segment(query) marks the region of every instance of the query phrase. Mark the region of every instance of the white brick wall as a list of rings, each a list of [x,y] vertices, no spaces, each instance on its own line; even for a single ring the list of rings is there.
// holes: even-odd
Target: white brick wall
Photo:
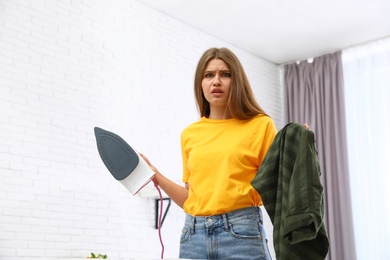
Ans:
[[[282,125],[281,98],[278,67],[273,64],[183,24],[132,0],[57,0],[1,0],[0,5],[0,253],[0,259],[57,259],[71,257],[85,257],[91,252],[107,254],[111,259],[156,258],[160,257],[160,246],[157,232],[154,228],[154,201],[130,195],[106,170],[97,153],[93,131],[94,125],[116,132],[149,158],[161,171],[174,181],[181,182],[181,166],[179,136],[184,127],[198,118],[195,106],[192,87],[195,65],[203,51],[210,47],[229,47],[237,54],[247,71],[249,78],[261,105],[273,117],[279,129]],[[176,205],[172,205],[163,226],[162,234],[165,245],[165,259],[178,257],[179,237],[184,214]]]

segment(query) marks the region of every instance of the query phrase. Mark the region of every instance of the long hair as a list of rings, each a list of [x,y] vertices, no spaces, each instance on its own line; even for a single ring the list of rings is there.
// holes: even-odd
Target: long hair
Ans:
[[[204,76],[204,72],[209,61],[215,59],[219,59],[225,62],[230,70],[231,74],[231,89],[228,101],[227,111],[236,119],[248,119],[260,114],[268,115],[265,112],[256,101],[247,77],[242,65],[236,55],[227,48],[210,48],[204,52],[198,63],[195,74],[194,85],[195,98],[197,102],[198,111],[201,117],[208,117],[210,114],[210,105],[204,96],[202,89],[202,81]]]

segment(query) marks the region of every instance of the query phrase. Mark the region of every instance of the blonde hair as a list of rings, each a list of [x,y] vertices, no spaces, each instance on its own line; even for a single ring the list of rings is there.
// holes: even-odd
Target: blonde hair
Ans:
[[[265,112],[256,101],[247,77],[242,65],[236,55],[227,48],[210,48],[204,52],[198,63],[195,74],[194,85],[195,98],[197,102],[198,111],[201,117],[208,117],[210,114],[210,104],[203,95],[202,86],[202,81],[206,67],[210,60],[219,59],[225,62],[230,70],[231,76],[231,90],[227,110],[235,119],[248,119],[260,114],[268,115]]]

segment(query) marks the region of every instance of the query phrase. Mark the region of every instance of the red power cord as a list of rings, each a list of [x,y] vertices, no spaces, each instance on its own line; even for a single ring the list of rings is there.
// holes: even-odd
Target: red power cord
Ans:
[[[162,194],[160,189],[156,178],[154,176],[152,179],[155,186],[159,194],[160,200],[160,211],[158,221],[158,230],[160,243],[162,248],[161,255],[161,259],[163,259],[164,253],[164,245],[162,240],[161,231],[162,217],[163,205],[163,201]]]

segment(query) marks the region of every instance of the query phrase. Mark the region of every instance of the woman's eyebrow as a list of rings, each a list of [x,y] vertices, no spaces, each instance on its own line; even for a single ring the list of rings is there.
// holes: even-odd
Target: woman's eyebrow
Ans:
[[[218,71],[223,72],[230,72],[230,70],[228,69],[217,69],[213,70],[205,70],[205,74],[207,72],[214,72]]]

